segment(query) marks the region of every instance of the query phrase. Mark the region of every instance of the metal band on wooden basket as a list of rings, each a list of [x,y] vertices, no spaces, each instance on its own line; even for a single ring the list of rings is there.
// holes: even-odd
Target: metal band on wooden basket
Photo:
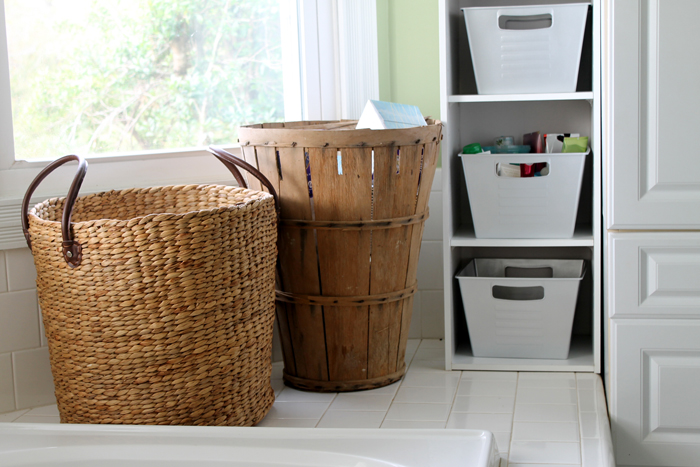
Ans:
[[[427,207],[424,212],[410,216],[397,218],[356,221],[316,221],[296,219],[283,219],[278,223],[284,227],[305,229],[328,230],[377,230],[397,228],[418,223],[423,222],[429,217],[429,210]]]
[[[427,126],[383,130],[355,129],[357,121],[312,121],[259,124],[241,126],[239,130],[239,142],[242,147],[306,148],[374,148],[385,147],[414,146],[439,142],[442,138],[441,128],[443,123],[438,120],[426,119]]]
[[[360,296],[320,296],[297,294],[276,290],[276,301],[301,305],[340,306],[363,306],[384,304],[393,302],[408,298],[414,295],[417,289],[417,282],[411,286],[402,290],[379,294]]]

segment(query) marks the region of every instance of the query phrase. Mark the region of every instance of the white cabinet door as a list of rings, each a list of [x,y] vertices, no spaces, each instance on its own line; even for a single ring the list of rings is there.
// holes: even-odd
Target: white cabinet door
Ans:
[[[608,256],[607,283],[614,285],[608,289],[609,313],[612,318],[700,318],[700,232],[626,232],[626,233],[607,233]]]
[[[700,14],[700,0],[618,0],[609,2],[611,29],[609,35],[610,45],[604,93],[607,111],[605,116],[607,185],[606,225],[608,229],[700,229],[700,142],[698,138],[700,126],[700,61],[697,54],[700,49],[700,29],[696,26]]]
[[[612,356],[612,398],[615,402],[611,404],[612,432],[615,444],[615,453],[618,465],[698,467],[700,461],[700,320],[676,320],[620,319],[612,320],[611,335],[614,350]]]

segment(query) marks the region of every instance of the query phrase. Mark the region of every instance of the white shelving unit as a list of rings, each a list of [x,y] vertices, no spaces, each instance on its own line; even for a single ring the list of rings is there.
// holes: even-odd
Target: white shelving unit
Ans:
[[[601,247],[601,182],[600,67],[600,0],[593,0],[579,78],[579,89],[574,93],[478,95],[476,88],[462,7],[496,6],[491,0],[440,0],[441,119],[445,124],[442,148],[444,243],[443,255],[445,304],[446,366],[448,370],[558,371],[601,372]],[[490,146],[494,138],[503,135],[513,135],[518,143],[523,134],[538,130],[555,133],[575,132],[589,136],[591,152],[586,161],[574,237],[566,239],[484,239],[475,237],[462,165],[458,155],[464,145],[476,142]],[[515,358],[482,358],[473,356],[460,291],[454,275],[470,260],[477,257],[490,258],[518,258],[585,259],[587,271],[580,288],[568,360],[519,359]],[[499,6],[556,4],[581,2],[504,0]]]

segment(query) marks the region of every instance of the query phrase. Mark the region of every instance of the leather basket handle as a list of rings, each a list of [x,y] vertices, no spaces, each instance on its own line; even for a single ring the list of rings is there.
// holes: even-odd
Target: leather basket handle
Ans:
[[[87,161],[78,155],[67,155],[51,163],[40,172],[31,183],[23,199],[22,206],[22,228],[28,247],[32,248],[29,230],[29,221],[28,212],[30,199],[38,186],[49,174],[62,165],[71,161],[77,161],[79,165],[64,204],[61,223],[62,237],[62,249],[64,258],[71,269],[79,266],[82,260],[82,247],[74,238],[70,227],[73,207],[77,197],[88,167]],[[272,194],[278,214],[280,208],[278,196],[273,186],[265,176],[253,166],[220,148],[209,147],[208,151],[217,157],[228,169],[242,188],[247,188],[247,183],[236,166],[244,168],[259,180]]]
[[[232,173],[241,187],[248,188],[247,184],[236,166],[243,168],[258,179],[269,191],[269,193],[273,196],[277,213],[280,214],[280,205],[277,193],[272,184],[260,171],[250,164],[236,156],[220,148],[209,146],[208,151],[218,158]]]
[[[70,226],[72,212],[74,204],[86,173],[88,164],[82,157],[75,155],[67,155],[51,163],[40,172],[31,183],[23,199],[22,206],[22,227],[25,238],[30,249],[32,248],[29,230],[29,222],[28,211],[30,199],[38,186],[50,173],[60,166],[70,161],[77,161],[79,165],[68,193],[64,204],[61,223],[62,239],[62,250],[64,258],[70,267],[74,268],[80,265],[82,258],[82,248],[80,244],[74,240]]]

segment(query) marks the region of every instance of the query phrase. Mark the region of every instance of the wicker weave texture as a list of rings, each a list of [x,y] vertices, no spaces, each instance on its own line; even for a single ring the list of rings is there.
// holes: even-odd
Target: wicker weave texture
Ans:
[[[272,334],[275,309],[276,217],[273,199],[268,193],[217,185],[192,185],[115,191],[79,197],[74,207],[72,229],[83,250],[82,265],[72,270],[62,257],[60,220],[65,198],[53,198],[37,205],[30,211],[29,222],[40,303],[49,349],[58,407],[63,423],[210,425],[251,426],[262,420],[275,400],[270,383]]]

